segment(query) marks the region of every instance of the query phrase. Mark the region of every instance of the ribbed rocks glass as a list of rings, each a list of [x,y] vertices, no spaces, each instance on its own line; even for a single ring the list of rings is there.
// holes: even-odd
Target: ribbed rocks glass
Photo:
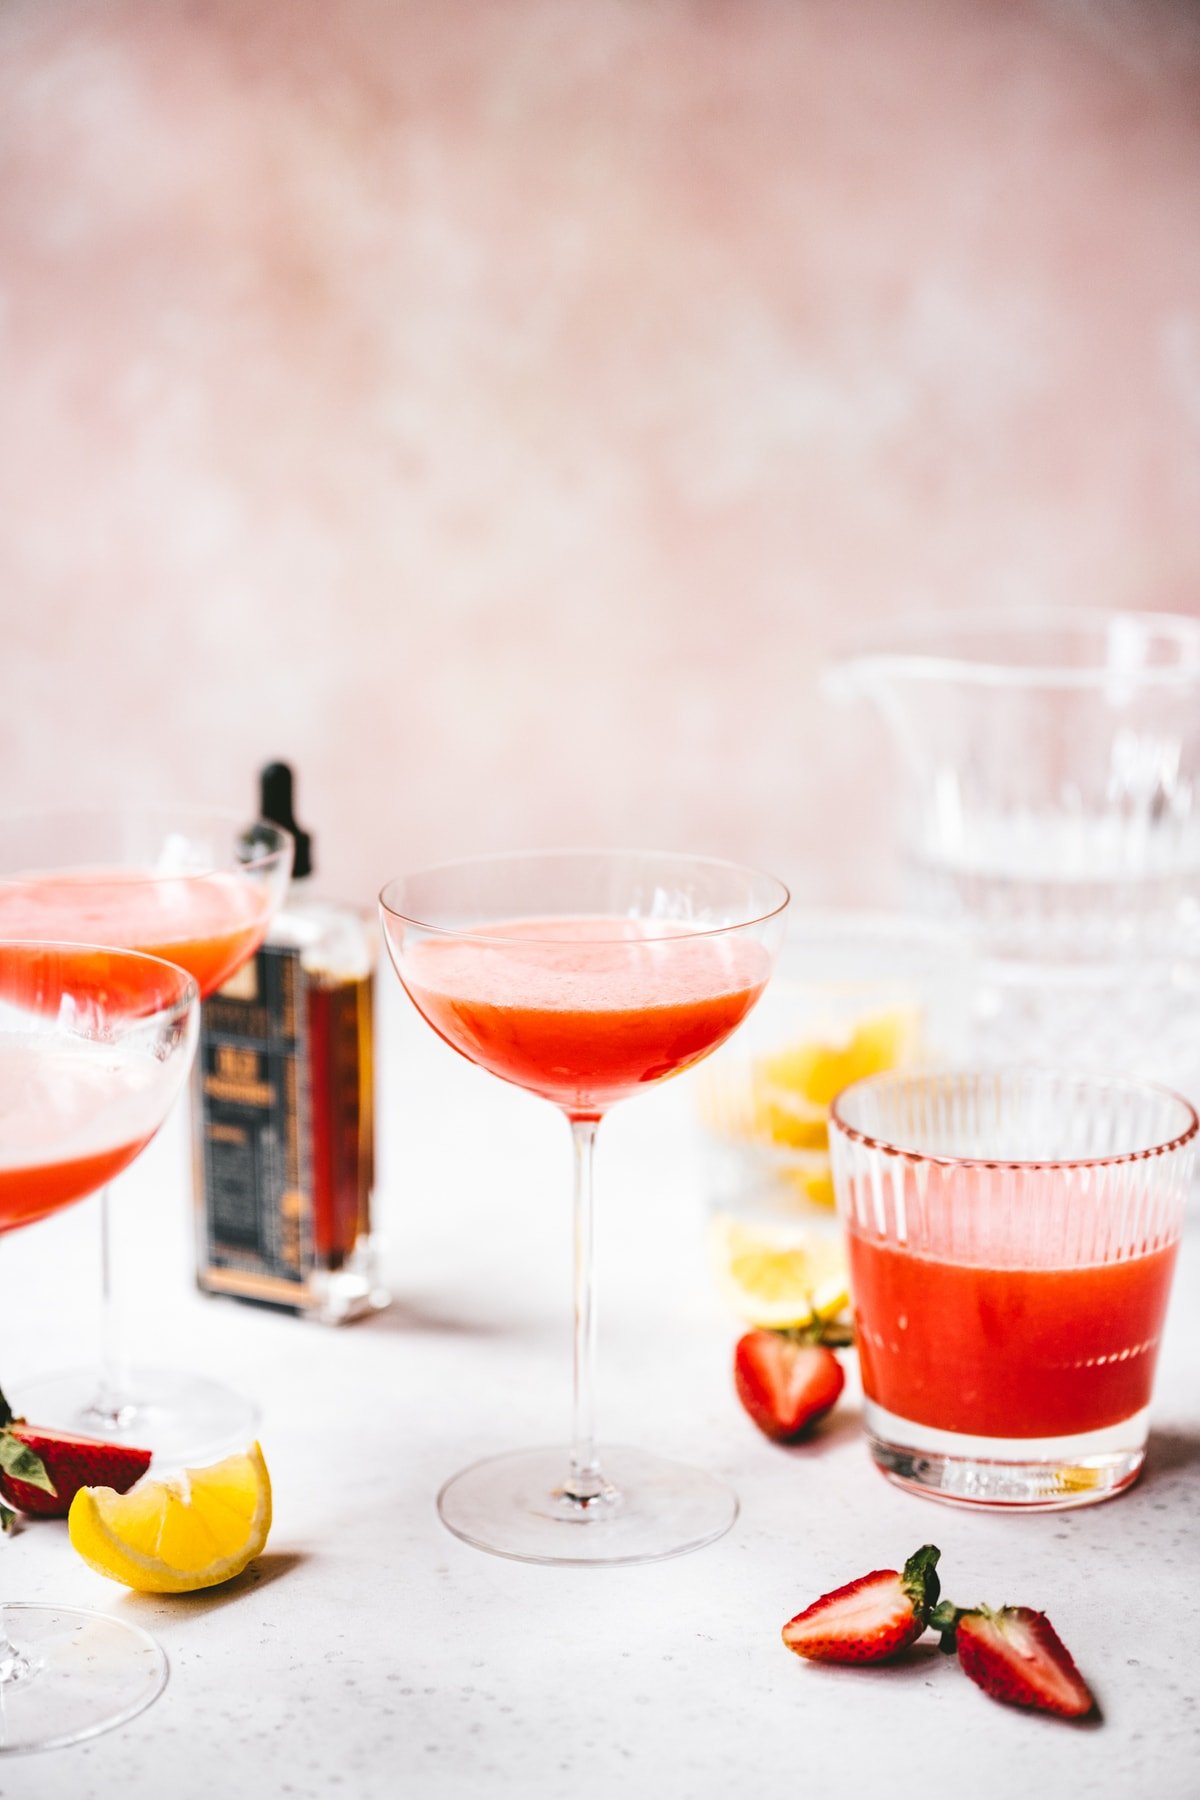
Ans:
[[[1168,1090],[1136,1079],[1031,1068],[942,1073],[894,1072],[859,1081],[840,1094],[831,1112],[831,1155],[838,1206],[847,1229],[868,1438],[876,1463],[895,1482],[936,1498],[1001,1507],[1067,1507],[1105,1499],[1135,1481],[1144,1460],[1152,1386],[1199,1127],[1192,1105]]]

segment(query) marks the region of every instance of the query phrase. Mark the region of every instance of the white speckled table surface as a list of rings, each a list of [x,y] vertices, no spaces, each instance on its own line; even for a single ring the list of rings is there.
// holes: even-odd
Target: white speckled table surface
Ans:
[[[381,1221],[397,1303],[386,1316],[340,1333],[193,1293],[189,1285],[184,1132],[173,1122],[118,1192],[131,1335],[165,1362],[204,1367],[257,1393],[277,1503],[271,1544],[259,1564],[227,1589],[192,1599],[135,1598],[88,1571],[55,1524],[32,1528],[0,1547],[4,1595],[104,1609],[147,1625],[167,1649],[172,1673],[165,1695],[134,1723],[75,1749],[0,1760],[1,1800],[189,1800],[221,1795],[391,1797],[656,1795],[699,1799],[777,1789],[917,1796],[960,1789],[978,1800],[1030,1793],[1192,1800],[1200,1791],[1200,1398],[1200,1229],[1188,1231],[1160,1368],[1152,1456],[1138,1488],[1099,1508],[1015,1519],[943,1509],[892,1489],[868,1465],[851,1394],[817,1443],[792,1452],[770,1446],[739,1412],[727,1371],[734,1331],[707,1278],[687,1081],[616,1111],[600,1150],[601,1428],[614,1438],[654,1445],[727,1474],[742,1496],[741,1519],[721,1543],[670,1563],[616,1571],[534,1568],[475,1553],[443,1531],[432,1504],[441,1479],[474,1457],[564,1435],[569,1367],[569,1154],[565,1129],[548,1108],[472,1071],[408,1015],[385,972],[381,980]],[[867,1673],[804,1666],[780,1646],[779,1625],[823,1589],[903,1556],[932,1538],[954,1597],[1034,1604],[1048,1611],[1102,1700],[1105,1723],[1080,1730],[988,1702],[930,1642],[903,1666]],[[0,1333],[5,1383],[88,1355],[94,1329],[95,1223],[89,1205],[2,1243]]]

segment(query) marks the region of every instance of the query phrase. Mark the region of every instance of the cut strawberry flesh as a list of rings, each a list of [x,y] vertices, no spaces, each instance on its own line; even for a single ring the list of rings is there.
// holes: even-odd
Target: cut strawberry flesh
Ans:
[[[1048,1711],[1063,1717],[1082,1718],[1095,1711],[1095,1701],[1072,1658],[1045,1615],[1023,1606],[992,1612],[982,1609],[962,1615],[957,1624],[957,1652],[962,1669],[990,1696],[1005,1703]]]
[[[745,1410],[762,1432],[778,1441],[790,1441],[803,1433],[831,1409],[844,1387],[844,1371],[835,1355],[824,1346],[795,1343],[777,1332],[763,1329],[745,1333],[736,1346],[734,1370],[737,1392]]]
[[[10,1434],[39,1456],[56,1491],[53,1495],[40,1487],[0,1472],[0,1491],[10,1504],[27,1513],[45,1517],[65,1517],[76,1493],[84,1486],[108,1486],[123,1494],[149,1469],[153,1454],[148,1450],[15,1422],[7,1428]]]
[[[808,1659],[845,1663],[881,1662],[899,1654],[923,1633],[941,1592],[937,1569],[940,1553],[937,1546],[926,1543],[909,1557],[902,1571],[877,1570],[824,1595],[782,1628],[786,1646]]]
[[[897,1570],[878,1570],[828,1594],[791,1620],[783,1629],[783,1640],[788,1647],[808,1659],[845,1663],[881,1661],[900,1653],[924,1630],[924,1620],[915,1609]]]

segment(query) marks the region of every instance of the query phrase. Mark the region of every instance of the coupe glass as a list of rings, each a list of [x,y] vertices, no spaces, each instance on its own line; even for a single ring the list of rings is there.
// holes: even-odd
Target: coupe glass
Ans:
[[[160,1127],[186,1078],[199,1026],[197,985],[183,970],[149,956],[78,945],[0,942],[0,1234],[28,1225],[93,1192],[131,1162]],[[98,1614],[42,1604],[0,1605],[0,1752],[59,1747],[94,1735],[134,1716],[156,1698],[167,1680],[167,1661],[153,1639],[139,1628]]]
[[[293,856],[291,835],[272,824],[247,822],[239,815],[192,808],[149,808],[46,814],[0,820],[0,936],[104,943],[164,958],[193,976],[203,1000],[237,971],[257,950],[286,891]],[[100,1368],[72,1370],[27,1381],[18,1390],[23,1409],[41,1422],[150,1448],[162,1464],[200,1463],[252,1435],[258,1414],[254,1403],[206,1375],[127,1364],[115,1303],[107,1190],[100,1190],[102,1313]]]
[[[593,1150],[599,1122],[610,1106],[697,1063],[726,1039],[756,1003],[770,975],[783,935],[788,890],[772,877],[713,860],[633,852],[560,852],[498,856],[433,868],[389,883],[380,898],[387,949],[406,992],[433,1030],[471,1062],[558,1105],[570,1123],[574,1146],[574,1419],[571,1448],[512,1452],[476,1463],[447,1482],[437,1499],[440,1515],[452,1533],[483,1549],[525,1561],[585,1564],[637,1563],[693,1550],[723,1535],[737,1515],[737,1496],[716,1477],[641,1450],[597,1448],[594,1411]]]
[[[1191,1104],[1168,1090],[1134,1078],[1032,1069],[879,1074],[846,1088],[833,1104],[830,1136],[837,1201],[847,1227],[867,1430],[876,1464],[899,1484],[936,1498],[990,1506],[1056,1508],[1103,1500],[1132,1483],[1144,1461],[1153,1378],[1194,1157],[1199,1122]]]

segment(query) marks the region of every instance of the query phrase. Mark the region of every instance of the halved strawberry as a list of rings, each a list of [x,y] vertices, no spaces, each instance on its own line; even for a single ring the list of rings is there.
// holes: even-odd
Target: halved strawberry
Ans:
[[[744,1334],[736,1346],[734,1364],[735,1385],[743,1407],[760,1430],[776,1441],[789,1442],[802,1435],[833,1407],[844,1386],[845,1374],[836,1356],[822,1344],[798,1342],[779,1332],[760,1328]]]
[[[152,1458],[151,1451],[32,1426],[14,1416],[0,1393],[0,1493],[14,1507],[27,1514],[50,1517],[66,1517],[76,1493],[84,1486],[109,1486],[124,1494],[147,1470]]]
[[[943,1649],[956,1648],[960,1667],[991,1697],[1011,1705],[1047,1711],[1065,1718],[1083,1718],[1097,1711],[1096,1702],[1070,1654],[1043,1613],[1024,1607],[961,1609],[943,1605],[931,1622],[943,1632]]]
[[[902,1571],[876,1570],[823,1596],[783,1626],[782,1637],[788,1648],[811,1660],[841,1663],[871,1663],[892,1659],[914,1642],[925,1630],[941,1589],[935,1568],[941,1551],[934,1545],[924,1545],[908,1559]]]

